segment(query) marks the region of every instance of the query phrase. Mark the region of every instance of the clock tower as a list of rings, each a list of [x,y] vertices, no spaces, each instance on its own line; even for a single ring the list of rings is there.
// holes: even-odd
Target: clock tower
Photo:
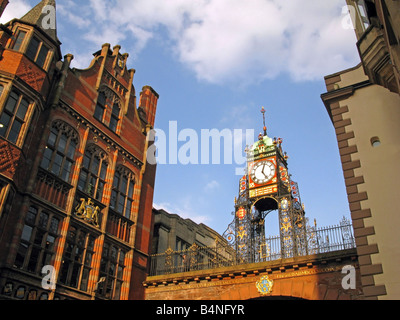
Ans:
[[[264,123],[263,132],[258,136],[258,140],[251,147],[246,147],[247,159],[246,173],[239,181],[239,194],[235,201],[235,218],[223,235],[235,248],[238,259],[250,263],[273,259],[286,258],[295,256],[306,250],[305,235],[305,217],[304,207],[301,202],[297,183],[291,180],[291,176],[288,172],[287,154],[282,150],[282,138],[270,138],[267,134],[267,129],[265,125],[265,111],[264,106],[261,111]],[[280,244],[280,257],[270,257],[270,249],[265,237],[265,219],[267,215],[276,212],[279,216]]]

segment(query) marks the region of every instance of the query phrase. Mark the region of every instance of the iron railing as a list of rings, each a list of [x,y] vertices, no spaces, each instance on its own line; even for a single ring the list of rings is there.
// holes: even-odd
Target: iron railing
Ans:
[[[266,238],[260,248],[255,251],[255,255],[251,260],[242,258],[236,254],[236,250],[226,242],[222,242],[217,240],[215,246],[209,247],[201,247],[194,243],[188,250],[174,251],[169,248],[165,253],[150,255],[150,266],[149,275],[152,276],[210,269],[238,265],[248,263],[270,261],[297,256],[303,256],[343,250],[355,248],[355,242],[352,225],[349,221],[344,219],[339,225],[335,226],[319,228],[315,226],[306,228],[305,234],[297,236],[296,247],[296,251],[288,252],[288,250],[282,251],[281,244],[281,240],[279,236],[271,237]]]

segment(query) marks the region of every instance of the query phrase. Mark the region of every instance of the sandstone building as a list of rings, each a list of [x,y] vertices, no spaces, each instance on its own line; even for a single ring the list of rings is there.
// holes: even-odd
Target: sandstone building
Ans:
[[[357,66],[325,77],[327,92],[322,95],[322,99],[330,116],[336,132],[353,224],[361,275],[362,288],[367,299],[400,299],[400,277],[398,271],[400,260],[400,248],[397,228],[400,224],[397,201],[398,193],[396,186],[400,176],[399,164],[400,160],[400,75],[400,9],[399,2],[395,0],[346,0],[354,19],[353,23],[357,39],[357,46],[362,62]]]
[[[189,249],[194,244],[200,247],[211,247],[216,245],[216,242],[225,243],[227,242],[219,233],[202,223],[198,224],[189,219],[183,219],[178,215],[169,213],[163,209],[157,209],[153,208],[154,222],[154,229],[152,243],[152,254],[158,254],[163,253],[169,249],[169,248],[175,251],[181,251]]]

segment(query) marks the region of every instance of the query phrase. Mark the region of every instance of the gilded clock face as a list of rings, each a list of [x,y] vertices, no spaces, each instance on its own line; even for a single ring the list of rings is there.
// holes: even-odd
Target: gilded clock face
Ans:
[[[264,184],[270,181],[275,175],[275,167],[273,163],[269,161],[265,160],[266,161],[261,161],[255,164],[252,169],[250,174],[253,181],[254,182],[259,185]]]

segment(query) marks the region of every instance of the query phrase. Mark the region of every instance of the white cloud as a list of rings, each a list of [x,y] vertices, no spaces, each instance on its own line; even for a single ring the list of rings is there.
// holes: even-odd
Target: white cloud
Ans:
[[[219,188],[220,184],[215,180],[213,180],[211,181],[205,185],[204,189],[207,193],[208,192],[214,191]]]
[[[280,2],[269,0],[198,0],[194,1],[178,0],[163,1],[149,0],[138,0],[134,1],[116,0],[113,6],[106,7],[93,0],[95,12],[101,19],[105,19],[104,10],[109,11],[109,20],[121,26],[126,26],[140,44],[138,48],[143,48],[150,39],[154,38],[161,26],[166,28],[172,48],[179,60],[194,72],[199,79],[214,83],[233,82],[250,84],[268,78],[273,78],[282,73],[288,73],[295,80],[305,80],[322,79],[324,75],[353,65],[358,61],[353,30],[343,30],[341,23],[341,9],[346,3],[342,0],[335,0],[327,2],[288,0]]]
[[[342,8],[345,4],[345,0],[318,1],[312,0],[287,0],[283,1],[269,0],[171,0],[167,1],[149,0],[125,0],[76,2],[76,0],[68,0],[69,13],[66,6],[61,5],[61,13],[83,31],[82,38],[99,46],[107,41],[114,45],[124,41],[127,51],[137,55],[145,48],[149,41],[159,41],[174,53],[176,58],[194,73],[198,79],[212,83],[251,84],[286,73],[297,81],[321,79],[326,75],[354,65],[359,61],[355,45],[354,31],[342,28]],[[28,10],[27,1],[16,0],[10,3],[6,16],[22,14]]]
[[[148,41],[154,36],[152,32],[143,29],[139,27],[132,24],[133,25],[127,25],[129,30],[133,36],[135,38],[136,42],[133,49],[135,54],[140,51],[144,49],[147,44]]]
[[[10,2],[7,6],[0,20],[1,23],[5,23],[15,18],[20,18],[28,12],[31,8],[30,4],[25,0],[13,0],[15,1],[10,1]]]
[[[87,33],[83,35],[83,39],[99,44],[101,43],[102,44],[107,42],[111,44],[112,47],[117,44],[126,39],[126,34],[120,30],[118,26],[114,24],[109,24],[107,27],[102,29],[102,33],[99,33],[99,30],[94,29],[96,28],[91,28]],[[108,39],[113,41],[107,41]]]
[[[206,224],[213,220],[209,216],[198,214],[194,208],[193,210],[193,202],[190,196],[184,198],[180,198],[177,203],[172,204],[168,202],[163,202],[158,204],[156,203],[153,204],[153,207],[157,209],[164,209],[166,212],[179,215],[182,219],[189,219],[193,221],[198,224]]]
[[[290,40],[290,44],[288,48],[290,58],[287,62],[287,69],[294,80],[312,80],[357,64],[359,60],[356,48],[356,39],[354,31],[343,28],[342,23],[343,16],[341,8],[345,5],[344,1],[338,0],[326,2],[304,1],[300,2],[291,0],[284,4],[288,8],[284,10],[285,16],[285,20],[294,22],[286,27]],[[300,15],[305,17],[299,19]]]
[[[58,4],[57,5],[57,14],[65,16],[68,21],[79,28],[80,29],[84,29],[89,27],[91,23],[87,18],[85,18],[79,10],[82,7],[78,7],[72,0],[67,0],[66,3]],[[74,12],[70,9],[76,9],[77,13],[72,13]]]
[[[211,82],[219,83],[232,79],[248,82],[256,81],[262,78],[275,76],[280,72],[279,67],[285,59],[285,51],[281,50],[284,43],[284,37],[282,37],[284,26],[279,20],[279,12],[277,8],[272,2],[261,0],[252,0],[244,2],[237,0],[215,0],[207,3],[204,7],[201,14],[202,19],[200,23],[193,23],[182,31],[181,37],[177,40],[177,44],[180,60],[194,70],[199,78]]]
[[[230,128],[237,128],[239,129],[250,128],[253,122],[253,115],[255,110],[247,105],[241,104],[243,105],[231,106],[228,111],[224,113],[223,117],[220,120],[220,125],[227,126]],[[261,111],[261,107],[256,107],[259,108]]]
[[[99,22],[107,20],[107,18],[109,11],[110,6],[111,8],[112,3],[109,1],[89,0],[90,4],[90,5],[94,11],[94,13],[96,17],[96,22],[99,23]]]

